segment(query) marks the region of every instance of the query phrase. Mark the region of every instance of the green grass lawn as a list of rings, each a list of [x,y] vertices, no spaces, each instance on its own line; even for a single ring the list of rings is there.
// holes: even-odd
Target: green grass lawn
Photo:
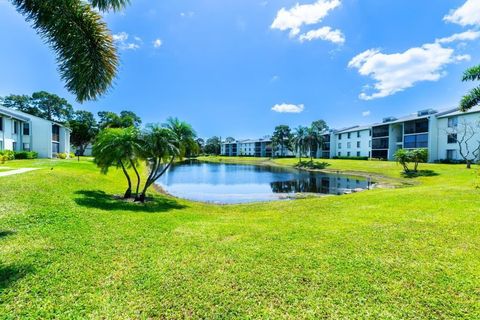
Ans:
[[[135,318],[274,318],[399,319],[426,318],[431,319],[480,318],[480,191],[476,189],[478,169],[466,170],[463,165],[420,165],[427,175],[415,178],[402,178],[400,166],[390,162],[330,160],[328,170],[367,172],[376,176],[380,174],[409,186],[395,189],[379,189],[342,196],[243,205],[217,206],[190,202],[154,194],[154,201],[142,206],[113,200],[112,195],[123,193],[125,186],[123,175],[114,170],[104,177],[90,160],[28,160],[7,162],[10,168],[36,167],[41,169],[23,174],[0,178],[0,319],[81,318],[122,319]],[[294,158],[274,161],[282,165],[294,165]],[[267,163],[267,159],[242,159]]]

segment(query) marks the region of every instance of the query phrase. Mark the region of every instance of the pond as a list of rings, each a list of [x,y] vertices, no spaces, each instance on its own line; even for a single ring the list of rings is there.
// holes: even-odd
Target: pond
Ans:
[[[290,168],[240,164],[211,163],[196,161],[187,161],[172,166],[156,183],[169,194],[181,198],[197,201],[224,204],[242,203],[288,199],[299,193],[340,195],[368,189],[370,183],[365,178],[334,174],[315,172],[309,172]]]

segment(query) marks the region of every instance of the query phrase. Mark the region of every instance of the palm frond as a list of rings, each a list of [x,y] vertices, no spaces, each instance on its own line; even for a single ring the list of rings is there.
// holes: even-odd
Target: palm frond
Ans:
[[[476,81],[480,80],[480,65],[474,67],[472,67],[466,70],[463,75],[462,81]]]
[[[91,5],[96,8],[97,8],[102,11],[110,11],[108,10],[118,11],[122,10],[125,6],[129,4],[131,2],[128,0],[90,0]]]
[[[468,94],[463,97],[460,103],[460,110],[465,112],[472,108],[476,106],[480,103],[480,86],[476,88],[472,89]]]
[[[53,49],[56,53],[61,77],[69,91],[76,95],[78,101],[94,100],[109,89],[116,74],[118,65],[118,58],[111,34],[99,13],[95,12],[89,4],[79,0],[12,0],[18,11],[25,16],[27,21],[31,22],[33,26],[42,37]],[[97,1],[97,6],[110,4],[110,6],[117,5],[126,1]]]

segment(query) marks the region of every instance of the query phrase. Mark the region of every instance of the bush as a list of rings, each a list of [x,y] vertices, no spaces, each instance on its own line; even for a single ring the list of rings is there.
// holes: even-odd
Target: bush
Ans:
[[[3,150],[5,151],[0,151],[0,155],[5,157],[5,160],[14,160],[15,158],[15,153],[13,151],[9,150]]]
[[[75,158],[75,153],[71,152],[69,154],[69,158]]]
[[[19,152],[15,152],[14,155],[15,159],[34,159],[38,158],[38,153],[33,151],[17,151]]]
[[[7,160],[7,156],[3,155],[0,155],[0,164],[4,164]]]
[[[324,169],[329,166],[330,166],[330,164],[326,162],[321,162],[305,161],[301,161],[303,162],[299,162],[295,167],[299,168],[314,169]]]
[[[65,159],[67,158],[67,154],[65,153],[57,153],[57,158],[61,159]]]
[[[350,156],[352,157],[344,156],[334,156],[333,159],[337,159],[350,160],[369,160],[369,158],[365,156]]]
[[[416,172],[418,171],[418,164],[423,163],[428,161],[428,149],[414,149],[412,150],[400,149],[395,152],[394,157],[397,162],[403,166],[405,174],[406,173],[410,172],[409,163],[414,162],[414,167],[413,171]]]

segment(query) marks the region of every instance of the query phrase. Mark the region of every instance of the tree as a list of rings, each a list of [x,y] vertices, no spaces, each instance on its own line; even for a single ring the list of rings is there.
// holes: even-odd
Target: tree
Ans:
[[[179,153],[181,157],[189,157],[193,154],[198,153],[198,146],[195,140],[196,136],[196,132],[191,125],[184,121],[179,120],[178,118],[174,118],[170,117],[163,126],[173,132],[175,136],[179,143]]]
[[[144,202],[146,197],[146,193],[149,187],[165,173],[172,164],[177,156],[181,158],[181,141],[178,140],[178,135],[168,128],[157,125],[150,125],[143,133],[141,137],[141,142],[140,154],[141,158],[145,159],[149,169],[149,174],[143,188],[141,194],[137,197],[136,201]]]
[[[121,111],[119,115],[114,112],[108,111],[102,111],[98,112],[99,120],[99,125],[100,129],[111,128],[119,128],[138,127],[142,124],[141,118],[131,111]]]
[[[316,153],[318,149],[323,143],[323,135],[328,128],[327,123],[323,120],[318,120],[313,122],[308,130],[308,139],[307,137],[310,157],[310,161],[313,161],[313,157],[315,153]]]
[[[475,137],[480,134],[480,121],[473,123],[464,120],[459,124],[452,128],[448,128],[446,131],[447,135],[455,140],[459,148],[459,153],[460,155],[466,163],[467,169],[471,169],[471,164],[479,159],[480,153],[480,141],[472,142]]]
[[[221,151],[221,142],[219,137],[215,136],[208,139],[207,139],[204,150],[205,150],[205,153],[215,155],[219,155]]]
[[[292,135],[290,127],[287,125],[279,125],[275,127],[272,137],[272,144],[275,151],[279,146],[280,148],[280,156],[284,157],[285,155],[285,149],[292,151],[292,143],[293,135]]]
[[[409,173],[411,171],[409,167],[409,163],[414,162],[414,167],[413,171],[417,173],[419,163],[423,163],[428,161],[428,150],[424,148],[421,149],[414,149],[410,150],[402,149],[397,150],[394,155],[394,159],[400,164],[401,164],[403,168],[405,173]]]
[[[299,159],[299,163],[300,163],[302,159],[302,155],[305,154],[308,147],[308,128],[303,126],[298,126],[295,130],[293,138],[293,143],[295,147],[295,151],[298,153]]]
[[[104,12],[111,10],[116,11],[120,10],[128,4],[130,0],[90,0],[89,2],[81,0],[10,0],[20,14],[24,15],[27,20],[44,40],[56,52],[58,69],[67,89],[76,95],[77,100],[81,102],[97,98],[108,90],[117,72],[118,58],[113,39],[101,15],[97,10]]]
[[[125,190],[124,198],[130,198],[132,195],[132,184],[130,176],[127,170],[129,167],[133,168],[137,177],[137,184],[136,193],[138,198],[140,182],[140,176],[136,167],[138,160],[138,155],[140,148],[140,142],[137,129],[133,127],[127,128],[108,128],[100,132],[93,146],[94,161],[101,170],[102,173],[106,174],[109,168],[113,166],[117,168],[121,168],[126,178],[128,186],[126,192]]]
[[[480,86],[477,86],[464,96],[463,97],[460,103],[460,108],[462,111],[466,111],[476,106],[480,103]],[[468,69],[464,72],[462,80],[463,82],[470,81],[480,81],[480,65],[473,67]]]
[[[63,122],[70,120],[72,118],[74,111],[72,106],[66,99],[62,98],[55,94],[50,93],[43,91],[35,92],[31,96],[25,95],[10,95],[2,98],[2,105],[17,110],[52,121]]]
[[[72,131],[70,136],[70,140],[73,146],[75,146],[79,155],[84,155],[85,150],[88,145],[93,141],[95,137],[98,133],[98,126],[93,114],[90,111],[79,110],[74,113],[73,119],[69,120],[69,126]]]
[[[227,137],[225,140],[226,143],[232,143],[236,141],[235,138],[231,137]]]
[[[205,152],[204,147],[205,149],[205,140],[201,138],[197,138],[196,141],[198,148],[198,153],[202,154],[203,153]]]

